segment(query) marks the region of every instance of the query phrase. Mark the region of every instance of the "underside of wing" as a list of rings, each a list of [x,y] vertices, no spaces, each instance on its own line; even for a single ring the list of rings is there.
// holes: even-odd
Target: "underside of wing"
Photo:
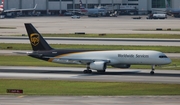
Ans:
[[[34,9],[11,9],[9,10],[4,10],[4,12],[15,12],[28,11],[32,11]]]
[[[87,64],[92,62],[101,61],[105,62],[106,63],[110,63],[110,60],[106,59],[83,59],[69,58],[61,58],[49,57],[45,57],[43,58],[48,58],[54,61],[59,62],[63,62],[72,63],[83,64]]]
[[[28,55],[34,53],[30,51],[29,52],[21,51],[17,51],[19,52],[14,52],[12,53],[20,54],[24,54]]]
[[[34,8],[21,9],[16,9],[16,8],[5,10],[3,11],[6,12],[16,12],[27,11],[31,11],[36,9],[37,5],[37,3],[34,7]]]

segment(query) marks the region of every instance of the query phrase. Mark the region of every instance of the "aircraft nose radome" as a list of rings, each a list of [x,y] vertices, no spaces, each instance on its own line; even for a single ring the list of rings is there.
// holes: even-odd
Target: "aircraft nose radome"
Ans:
[[[170,58],[167,58],[166,63],[169,64],[172,62]]]

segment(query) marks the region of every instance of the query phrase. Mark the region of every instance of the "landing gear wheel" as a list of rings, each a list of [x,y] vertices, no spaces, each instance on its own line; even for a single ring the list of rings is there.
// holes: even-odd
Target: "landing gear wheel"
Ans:
[[[87,73],[87,70],[84,70],[83,73]]]
[[[97,70],[98,73],[105,73],[105,70],[99,70],[101,71]]]
[[[82,72],[87,73],[92,73],[92,70],[85,70]]]
[[[151,71],[150,74],[153,75],[154,75],[154,71]]]
[[[152,75],[154,75],[155,65],[152,65],[152,71],[149,73]]]
[[[92,71],[89,66],[91,64],[89,63],[88,63],[86,68],[88,68],[82,72],[86,73],[92,73]]]

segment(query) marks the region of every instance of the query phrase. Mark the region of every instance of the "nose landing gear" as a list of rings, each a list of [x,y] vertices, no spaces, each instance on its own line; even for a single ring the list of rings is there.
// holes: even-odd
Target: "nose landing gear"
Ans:
[[[151,68],[152,69],[150,73],[152,75],[154,75],[155,67],[155,65],[152,65]]]

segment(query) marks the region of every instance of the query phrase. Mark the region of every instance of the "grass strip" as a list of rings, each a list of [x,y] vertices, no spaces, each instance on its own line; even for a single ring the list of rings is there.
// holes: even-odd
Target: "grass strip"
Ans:
[[[85,65],[73,64],[60,64],[44,61],[37,59],[27,56],[10,55],[9,55],[0,55],[0,65],[3,66],[41,66],[45,67],[43,66],[50,67],[81,67],[85,68],[86,67]],[[180,70],[180,59],[172,59],[172,63],[168,65],[161,66],[157,66],[156,69],[160,69],[175,70]],[[151,66],[149,65],[132,65],[131,68],[134,69],[151,69]]]
[[[180,53],[180,46],[136,46],[120,45],[81,45],[75,44],[77,45],[71,44],[52,44],[50,45],[54,48],[61,49],[82,49],[99,50],[153,50],[160,51],[166,53]],[[20,44],[4,43],[0,43],[0,50],[32,50],[32,49],[30,44]]]
[[[0,29],[16,29],[16,27],[0,27]]]
[[[104,33],[96,34],[75,34],[71,33],[67,34],[68,33],[60,34],[51,34],[47,33],[49,34],[42,34],[44,38],[45,37],[84,37],[99,38],[150,38],[163,39],[161,38],[166,39],[180,39],[180,35],[176,34],[108,34]],[[23,36],[21,35],[16,35],[19,36]],[[173,31],[178,31],[176,30],[175,30]]]
[[[132,83],[112,82],[90,82],[74,81],[70,81],[50,80],[24,80],[4,79],[0,79],[0,94],[2,95],[6,95],[9,93],[6,93],[6,89],[23,89],[24,93],[22,94],[27,95],[54,95],[73,96],[82,96],[86,95],[95,96],[107,96],[136,95],[180,95],[180,84],[159,84],[151,83],[153,84],[147,83]]]

